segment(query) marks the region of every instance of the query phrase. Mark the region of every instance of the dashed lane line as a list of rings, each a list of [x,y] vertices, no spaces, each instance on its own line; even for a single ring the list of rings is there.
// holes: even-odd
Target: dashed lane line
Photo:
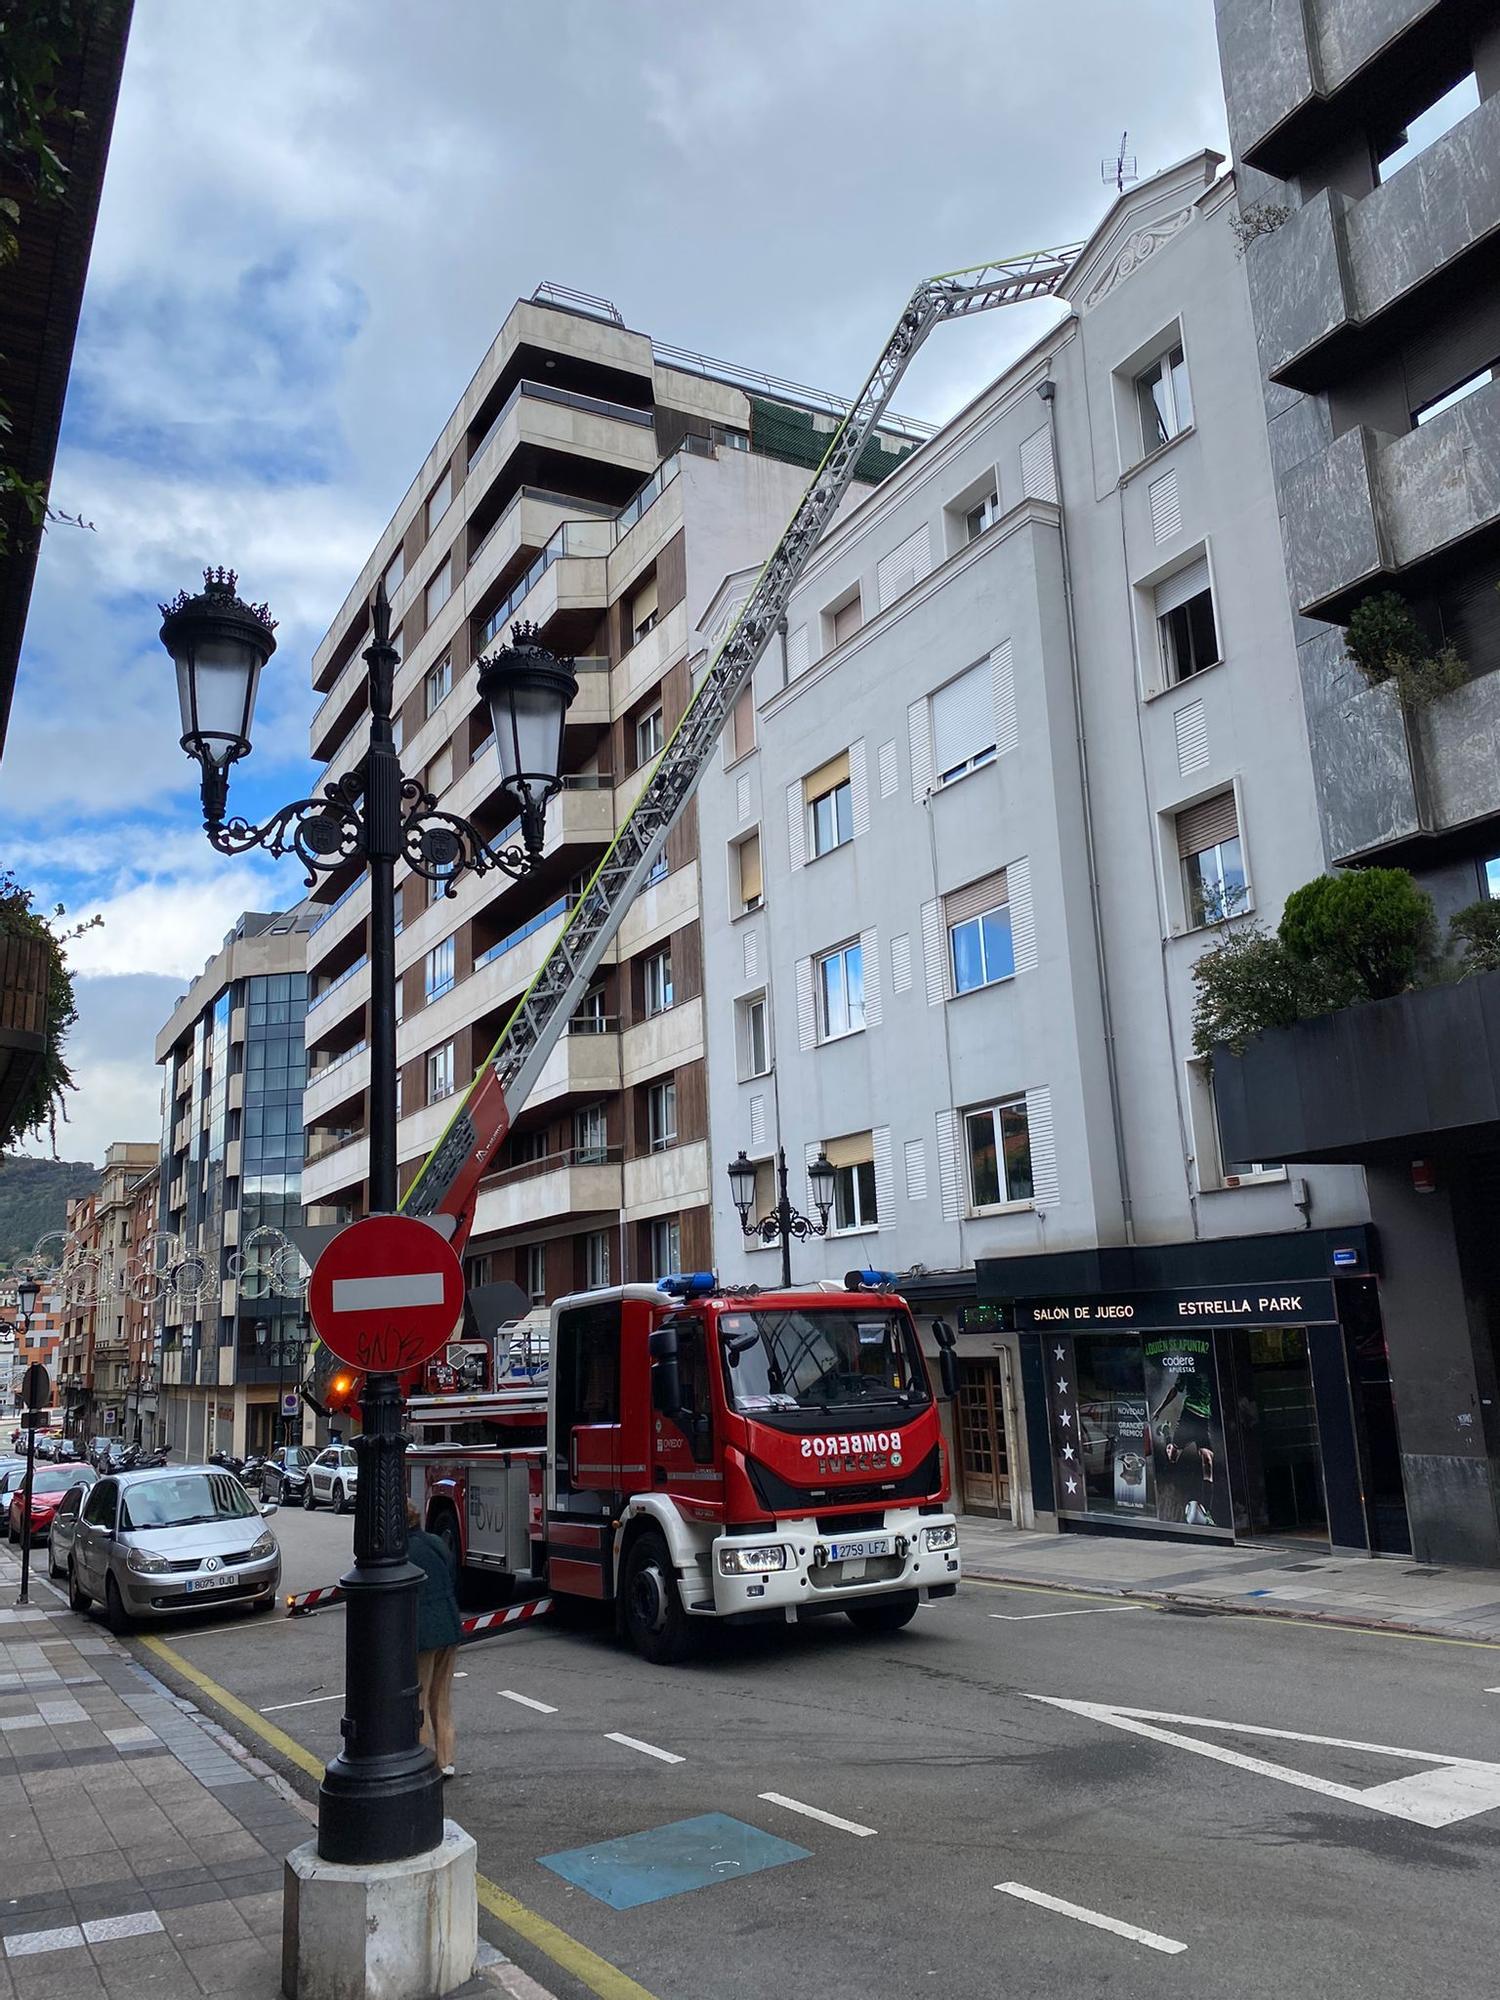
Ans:
[[[669,1764],[679,1764],[686,1761],[684,1757],[620,1732],[606,1732],[606,1739]]]
[[[1188,1949],[1184,1943],[1014,1881],[994,1885],[998,1891],[1166,1954],[1178,1954]]]
[[[1021,1614],[986,1614],[988,1618],[1008,1622],[1032,1622],[1037,1620],[1149,1609],[1145,1605],[1133,1603],[1096,1605],[1070,1610]]]
[[[559,1711],[556,1707],[516,1691],[503,1689],[497,1691],[501,1697],[532,1710],[546,1714],[554,1714]]]
[[[776,1792],[768,1792],[757,1795],[760,1799],[858,1837],[873,1837],[878,1830],[846,1819],[825,1810],[791,1798]]]
[[[311,1697],[264,1707],[259,1711],[263,1716],[292,1709],[297,1709],[343,1699],[342,1692]]]

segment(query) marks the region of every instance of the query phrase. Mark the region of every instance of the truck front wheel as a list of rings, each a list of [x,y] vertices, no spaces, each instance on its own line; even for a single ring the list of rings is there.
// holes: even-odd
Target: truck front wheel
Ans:
[[[849,1606],[846,1615],[859,1631],[873,1635],[891,1634],[903,1628],[915,1617],[919,1604],[918,1593],[912,1592]]]
[[[687,1659],[693,1648],[693,1636],[682,1604],[667,1543],[658,1530],[645,1530],[631,1544],[625,1560],[622,1591],[625,1630],[636,1651],[651,1664],[675,1664]]]

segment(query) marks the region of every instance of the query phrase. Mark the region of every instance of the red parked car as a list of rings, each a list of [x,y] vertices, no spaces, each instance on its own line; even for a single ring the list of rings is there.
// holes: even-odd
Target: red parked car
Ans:
[[[37,1466],[35,1470],[31,1510],[31,1534],[34,1542],[45,1541],[49,1535],[52,1519],[64,1493],[74,1486],[95,1484],[97,1476],[91,1468],[80,1464]],[[20,1542],[22,1532],[24,1489],[18,1480],[9,1495],[7,1518],[7,1536],[11,1543]]]

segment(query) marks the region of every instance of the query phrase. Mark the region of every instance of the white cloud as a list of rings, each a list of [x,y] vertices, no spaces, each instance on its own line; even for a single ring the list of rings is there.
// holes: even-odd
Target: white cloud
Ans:
[[[172,977],[152,976],[80,977],[74,981],[79,1017],[70,1034],[66,1054],[78,1088],[66,1101],[66,1118],[58,1127],[57,1150],[62,1157],[102,1163],[107,1146],[116,1140],[159,1141],[161,1074],[154,1062],[154,1037],[169,1017],[180,985]],[[32,1139],[24,1150],[40,1155],[51,1151],[49,1138]]]

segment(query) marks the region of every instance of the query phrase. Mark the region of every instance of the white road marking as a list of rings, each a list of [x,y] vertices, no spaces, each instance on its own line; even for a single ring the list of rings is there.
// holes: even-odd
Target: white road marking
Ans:
[[[500,1696],[528,1708],[543,1713],[550,1714],[559,1712],[556,1707],[512,1690],[499,1690]]]
[[[343,1699],[342,1693],[334,1693],[270,1706],[262,1708],[259,1712],[263,1714],[269,1714]]]
[[[1089,1615],[1104,1612],[1143,1610],[1151,1607],[1138,1603],[1126,1603],[1094,1606],[1081,1609],[1025,1614],[986,1614],[989,1618],[1007,1622],[1029,1622],[1034,1620]]]
[[[1167,1954],[1181,1953],[1187,1948],[1184,1943],[1037,1890],[1017,1882],[1012,1881],[994,1885],[998,1891]]]
[[[637,1751],[667,1763],[676,1764],[686,1761],[683,1757],[622,1733],[616,1732],[606,1732],[606,1739]]]
[[[1035,1700],[1242,1770],[1430,1828],[1439,1828],[1500,1807],[1500,1764],[1456,1756],[1197,1716],[1181,1715],[1028,1694]],[[1428,1770],[1368,1787],[1351,1786],[1292,1769],[1157,1725],[1174,1723],[1236,1734],[1358,1752],[1428,1765]]]
[[[757,1796],[761,1799],[859,1837],[870,1837],[876,1834],[876,1829],[846,1819],[776,1792],[766,1792]]]

